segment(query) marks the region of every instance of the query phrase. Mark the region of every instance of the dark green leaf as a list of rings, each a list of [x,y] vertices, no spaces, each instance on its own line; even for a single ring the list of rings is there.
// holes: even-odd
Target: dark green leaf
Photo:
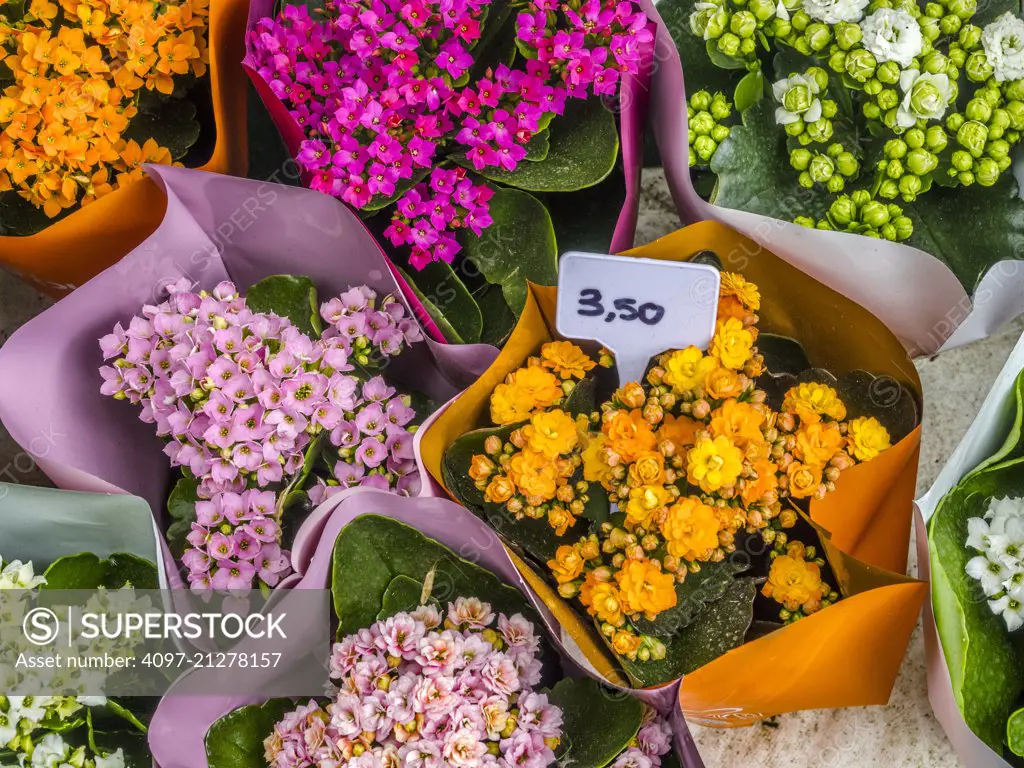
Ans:
[[[319,304],[316,287],[312,280],[305,276],[283,275],[275,275],[264,279],[254,285],[249,287],[245,295],[247,305],[253,312],[264,313],[273,313],[289,319],[299,330],[314,339],[319,337]]]
[[[718,187],[713,201],[716,205],[760,214],[788,221],[797,216],[823,217],[828,207],[828,194],[818,189],[808,190],[798,184],[796,173],[789,164],[785,133],[775,124],[774,106],[769,99],[763,99],[743,113],[743,125],[732,127],[730,136],[719,146],[711,161],[711,170],[718,175]]]
[[[424,604],[423,597],[424,583],[404,575],[399,575],[394,578],[388,586],[383,597],[381,609],[377,616],[377,620],[382,620],[402,612],[410,612]],[[438,605],[438,601],[431,596],[427,597],[427,602]]]
[[[508,614],[521,613],[529,617],[536,614],[519,590],[505,585],[491,573],[460,557],[438,542],[425,536],[413,528],[390,518],[364,514],[352,521],[338,534],[333,553],[332,591],[335,611],[340,623],[339,636],[373,625],[381,611],[387,589],[398,575],[424,583],[429,572],[434,571],[432,595],[442,604],[458,597],[475,596],[489,603],[496,612]]]
[[[198,482],[189,475],[180,477],[169,495],[167,505],[170,521],[166,534],[169,548],[176,559],[180,559],[188,546],[186,538],[191,531],[191,524],[196,521],[195,505],[198,500]]]
[[[292,186],[301,186],[296,166],[290,156],[277,128],[251,82],[247,82],[248,169],[247,178],[264,181],[270,181]]]
[[[1017,459],[987,469],[964,480],[942,500],[929,523],[929,551],[932,579],[932,599],[937,628],[950,675],[954,696],[968,726],[995,751],[1001,752],[1008,719],[1019,696],[1024,690],[1024,660],[1012,639],[1001,616],[992,613],[978,582],[966,575],[966,564],[976,554],[966,546],[968,518],[983,516],[992,497],[1024,497],[1024,461]]]
[[[749,567],[738,558],[731,558],[718,563],[702,563],[700,571],[688,574],[685,580],[676,586],[677,605],[658,615],[654,622],[643,619],[633,623],[642,633],[664,638],[671,637],[681,629],[692,624],[707,606],[724,597],[737,576]]]
[[[483,321],[483,327],[480,342],[500,347],[507,340],[515,326],[516,317],[509,307],[505,300],[500,286],[487,285],[473,294],[481,310]]]
[[[549,694],[550,702],[561,709],[563,714],[563,750],[559,756],[558,764],[567,768],[602,768],[608,765],[627,747],[637,734],[643,722],[644,708],[640,702],[627,693],[605,688],[590,678],[562,679]]]
[[[465,343],[455,328],[441,310],[432,303],[429,297],[419,289],[410,272],[396,265],[396,267],[426,311],[431,320],[435,323],[443,336],[448,343],[458,344]]]
[[[139,556],[129,553],[113,553],[108,560],[108,571],[103,585],[110,589],[117,589],[128,586],[138,589],[159,589],[158,571],[155,564]]]
[[[490,167],[476,172],[488,179],[506,185],[533,192],[572,192],[598,184],[610,174],[618,156],[619,140],[614,118],[599,99],[575,100],[570,99],[563,115],[552,119],[550,126],[550,147],[545,157],[534,162],[520,162],[513,171]],[[456,162],[468,168],[474,167],[466,157],[452,157]]]
[[[795,375],[811,367],[810,359],[800,342],[792,338],[769,333],[760,333],[757,342],[758,351],[764,356],[764,363],[767,370],[770,374],[788,373]]]
[[[46,579],[45,589],[54,590],[91,590],[96,589],[105,584],[108,572],[109,564],[90,552],[61,557],[54,561],[43,574]]]
[[[491,284],[500,285],[507,304],[518,316],[525,304],[528,280],[543,285],[555,285],[557,278],[557,264],[558,250],[550,216],[544,206],[528,193],[512,189],[497,189],[490,201],[490,214],[494,221],[479,238],[468,232],[462,238],[466,256]]]
[[[972,24],[983,27],[991,22],[1004,13],[1009,12],[1016,16],[1020,14],[1020,5],[1019,0],[993,0],[990,2],[979,3],[977,12],[971,20]]]
[[[206,754],[209,768],[266,768],[263,742],[272,732],[274,727],[295,705],[288,699],[272,699],[263,704],[243,707],[216,721],[210,728],[205,737]]]
[[[170,99],[162,101],[150,101],[147,110],[141,109],[131,121],[123,134],[123,139],[134,140],[141,146],[150,138],[169,150],[174,160],[181,160],[199,138],[201,129],[200,123],[196,118],[197,111],[196,104],[188,99]]]
[[[601,183],[587,189],[570,193],[552,193],[544,196],[542,201],[548,209],[552,220],[559,252],[563,254],[574,250],[596,253],[610,253],[612,241],[626,197],[625,177],[619,163],[612,173]]]
[[[1015,754],[1019,756],[1024,756],[1024,709],[1018,709],[1009,718],[1007,724],[1007,736],[1006,740],[1010,750]]]
[[[546,159],[550,151],[550,129],[546,129],[536,134],[526,145],[527,154],[525,160],[535,162]]]
[[[430,312],[432,308],[443,317],[457,333],[457,338],[450,341],[469,343],[479,343],[483,327],[483,319],[480,308],[451,266],[443,262],[432,262],[419,271],[409,271],[407,281],[416,286],[416,292]]]
[[[733,99],[735,109],[741,113],[751,107],[764,96],[764,77],[760,71],[747,73],[736,86]]]

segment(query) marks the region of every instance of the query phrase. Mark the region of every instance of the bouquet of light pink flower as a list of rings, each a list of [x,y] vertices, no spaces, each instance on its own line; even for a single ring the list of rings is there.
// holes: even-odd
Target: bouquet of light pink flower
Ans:
[[[276,585],[291,569],[281,543],[292,512],[308,502],[315,504],[342,488],[361,485],[408,494],[420,490],[411,446],[416,413],[408,396],[400,394],[379,374],[390,359],[421,339],[420,329],[397,298],[379,297],[367,287],[355,287],[317,307],[315,288],[308,279],[280,276],[261,281],[242,297],[232,283],[222,282],[211,292],[193,292],[186,279],[169,287],[166,301],[146,308],[124,328],[120,324],[100,341],[104,357],[114,363],[101,369],[103,394],[140,406],[140,420],[154,424],[158,435],[166,439],[165,454],[183,473],[168,502],[173,522],[167,533],[173,550],[182,558],[192,587],[221,589]]]
[[[581,247],[559,217],[571,222],[587,204],[606,207],[591,220],[615,224],[623,195],[615,189],[595,189],[591,199],[562,203],[528,194],[574,192],[599,186],[617,167],[619,140],[615,118],[602,102],[614,103],[624,81],[638,74],[654,39],[646,15],[630,0],[592,0],[565,4],[549,0],[533,0],[514,6],[483,0],[362,0],[349,3],[326,2],[311,13],[306,3],[285,2],[279,12],[259,18],[249,29],[249,63],[301,133],[295,158],[312,188],[341,199],[373,220],[370,228],[389,243],[399,264],[412,267],[411,282],[430,299],[427,308],[452,340],[479,341],[486,325],[499,336],[511,330],[510,310],[518,315],[525,300],[526,279],[553,284],[558,252]],[[459,272],[447,287],[458,296],[447,300],[437,289],[440,278],[453,277],[450,264]],[[600,234],[591,249],[605,251],[612,243],[611,230]],[[482,300],[489,286],[496,286],[505,299]],[[470,261],[473,275],[459,268]]]

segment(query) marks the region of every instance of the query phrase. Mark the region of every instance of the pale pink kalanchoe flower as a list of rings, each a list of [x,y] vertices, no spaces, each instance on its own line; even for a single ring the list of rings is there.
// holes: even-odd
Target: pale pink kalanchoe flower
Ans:
[[[322,434],[333,471],[327,479],[318,477],[309,492],[314,504],[339,488],[361,485],[407,494],[418,493],[419,479],[413,458],[411,425],[416,415],[407,399],[372,371],[422,338],[422,331],[395,296],[380,297],[366,286],[357,286],[322,304],[321,315],[326,324],[321,339],[311,339],[284,317],[252,311],[231,282],[222,282],[210,292],[195,292],[185,278],[169,286],[166,301],[143,307],[142,314],[99,340],[103,356],[114,363],[101,368],[103,394],[140,406],[140,420],[155,425],[173,467],[180,467],[197,481],[199,501],[183,561],[192,587],[243,588],[257,580],[272,587],[290,572],[288,553],[281,549],[281,514],[279,492],[301,471],[311,440]]]
[[[305,135],[295,160],[311,178],[311,187],[341,199],[356,209],[395,203],[385,235],[394,246],[408,248],[411,266],[418,269],[435,260],[451,263],[461,249],[456,234],[466,229],[479,237],[492,223],[489,201],[494,191],[470,171],[514,171],[528,156],[530,142],[555,116],[564,114],[567,100],[614,96],[624,75],[639,73],[643,51],[654,39],[648,18],[631,0],[591,0],[570,4],[549,0],[533,0],[517,5],[514,39],[524,56],[514,69],[503,63],[474,68],[480,50],[487,50],[485,25],[497,15],[487,0],[357,0],[325,5],[325,12],[312,17],[306,7],[287,4],[276,17],[261,18],[249,36],[259,75],[282,101]]]

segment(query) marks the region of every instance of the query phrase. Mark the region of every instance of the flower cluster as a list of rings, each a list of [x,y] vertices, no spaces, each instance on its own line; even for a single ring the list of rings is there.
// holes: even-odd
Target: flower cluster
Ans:
[[[561,736],[562,712],[534,689],[540,680],[539,640],[531,623],[520,615],[496,616],[489,605],[474,598],[460,598],[448,606],[445,616],[432,604],[382,620],[335,645],[330,660],[331,677],[337,692],[326,707],[312,701],[285,716],[265,742],[266,761],[273,768],[326,768],[331,765],[366,766],[394,765],[441,766],[551,766]]]
[[[677,604],[676,586],[703,563],[723,561],[735,548],[738,534],[758,534],[778,551],[779,572],[794,554],[786,550],[787,530],[796,524],[799,514],[788,501],[820,499],[833,490],[841,472],[859,462],[869,461],[890,446],[889,433],[873,416],[847,420],[846,408],[834,388],[820,383],[801,383],[786,392],[780,410],[771,409],[755,381],[766,369],[756,345],[760,296],[757,287],[737,274],[723,273],[717,328],[707,352],[691,347],[662,354],[648,372],[644,383],[630,383],[618,389],[598,413],[573,419],[562,406],[562,393],[553,374],[539,386],[524,388],[518,380],[532,370],[530,384],[540,384],[551,344],[495,390],[491,404],[495,423],[526,419],[503,440],[495,434],[486,439],[484,453],[473,456],[469,473],[487,503],[498,504],[515,517],[546,518],[559,537],[575,524],[592,494],[592,484],[600,484],[625,517],[621,524],[603,523],[595,533],[559,547],[548,564],[564,598],[578,597],[620,655],[639,660],[658,659],[665,651],[661,641],[634,631],[634,621],[652,619]],[[783,604],[787,620],[826,606],[830,590],[818,580],[824,594],[796,601],[786,589],[771,589],[763,593]],[[561,359],[587,359],[582,350],[558,341]],[[581,378],[594,363],[574,364],[574,372]]]
[[[707,91],[701,90],[689,97],[687,108],[688,122],[689,164],[692,167],[698,165],[707,166],[718,147],[730,134],[730,128],[722,122],[729,118],[733,109],[722,93],[717,92],[713,95]]]
[[[838,600],[839,596],[822,577],[822,570],[826,561],[818,556],[814,546],[805,546],[801,541],[790,541],[774,548],[770,553],[771,564],[767,580],[762,589],[762,594],[783,605],[778,617],[786,624],[816,612]]]
[[[992,612],[1002,617],[1009,631],[1013,632],[1024,626],[1024,499],[1018,498],[992,499],[983,517],[970,518],[967,522],[967,546],[981,553],[966,564],[966,573],[979,582]]]
[[[433,261],[451,262],[461,249],[455,235],[466,228],[478,235],[491,223],[488,202],[492,190],[465,169],[513,169],[528,155],[527,145],[555,115],[563,114],[567,99],[614,93],[621,74],[638,71],[641,47],[653,38],[645,15],[629,1],[589,0],[573,7],[542,0],[525,3],[515,18],[515,42],[525,57],[524,69],[501,63],[483,70],[476,62],[486,45],[485,26],[491,21],[489,0],[417,0],[412,4],[395,0],[365,1],[328,6],[327,14],[313,18],[304,6],[287,5],[278,17],[261,19],[251,37],[261,75],[306,133],[296,162],[313,178],[310,186],[360,209],[377,209],[397,201],[386,236],[393,245],[411,248],[411,263],[419,268]],[[439,167],[447,157],[459,164],[457,170]]]
[[[14,80],[0,95],[0,193],[13,190],[52,218],[76,204],[86,204],[143,175],[142,163],[172,163],[170,152],[152,139],[125,138],[139,112],[139,98],[146,90],[170,95],[185,75],[203,76],[209,59],[206,44],[208,0],[185,0],[170,5],[135,1],[112,3],[99,0],[62,0],[61,7],[51,0],[31,0],[27,3],[0,4],[0,53]]]
[[[320,481],[315,494],[320,501],[331,489],[360,484],[407,493],[417,492],[409,426],[415,415],[407,400],[379,376],[368,376],[381,362],[421,339],[420,329],[400,301],[391,296],[380,299],[367,286],[353,288],[320,306],[321,317],[328,325],[318,341],[306,336],[285,317],[252,311],[232,283],[221,283],[211,292],[194,292],[184,278],[170,287],[168,300],[147,308],[124,328],[119,324],[99,342],[104,356],[114,364],[101,368],[104,394],[141,406],[140,420],[155,424],[172,466],[185,468],[198,482],[197,520],[188,539],[194,549],[184,557],[192,585],[240,587],[255,576],[272,586],[288,571],[287,556],[279,547],[283,499],[276,491],[302,471],[310,452],[320,453],[328,441],[336,454],[329,481]]]

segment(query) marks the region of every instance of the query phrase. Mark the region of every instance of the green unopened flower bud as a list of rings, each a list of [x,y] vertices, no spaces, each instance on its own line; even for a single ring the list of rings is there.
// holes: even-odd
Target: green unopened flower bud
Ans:
[[[876,100],[881,110],[889,110],[898,106],[900,102],[900,97],[896,90],[892,88],[886,88],[877,95]],[[920,88],[935,90],[935,87],[928,83],[923,83]]]
[[[894,219],[891,222],[895,230],[896,241],[902,241],[908,239],[913,232],[913,223],[911,219],[905,216],[899,216]]]
[[[1008,156],[1010,152],[1010,146],[1007,141],[1000,139],[988,141],[985,150],[985,154],[994,160],[998,160]],[[991,130],[990,135],[991,138]]]
[[[889,222],[889,213],[886,205],[877,201],[872,200],[867,203],[861,208],[860,215],[861,222],[873,228],[877,229]]]
[[[757,48],[757,43],[753,37],[741,38],[740,49],[740,53],[744,56],[748,56],[754,53]]]
[[[939,20],[931,17],[922,16],[918,19],[923,38],[927,42],[935,41],[940,35],[940,24]]]
[[[900,72],[900,67],[895,61],[888,61],[878,65],[874,75],[880,82],[886,85],[893,85],[899,82]]]
[[[857,207],[849,196],[841,196],[834,201],[829,209],[829,216],[835,225],[839,227],[845,227],[857,219]]]
[[[869,119],[875,120],[879,119],[881,115],[881,111],[877,104],[873,102],[865,102],[862,107],[862,110],[865,117]]]
[[[903,138],[908,148],[913,149],[919,148],[923,146],[925,142],[925,133],[923,130],[916,128],[912,128],[903,135]]]
[[[948,64],[948,60],[944,55],[937,51],[933,51],[923,58],[921,62],[922,70],[927,73],[936,74],[944,73]]]
[[[828,47],[832,42],[832,33],[831,29],[828,25],[821,23],[815,23],[808,26],[805,32],[805,37],[810,48],[814,51],[821,51]]]
[[[908,146],[903,140],[898,138],[886,141],[883,147],[883,153],[887,159],[897,159],[902,158],[907,154]]]
[[[696,138],[694,142],[693,148],[698,158],[705,163],[709,163],[717,148],[718,144],[714,139],[706,135],[701,135]]]
[[[835,72],[841,72],[845,71],[845,64],[847,55],[845,51],[838,50],[831,53],[828,60],[828,66]]]
[[[740,38],[732,32],[725,32],[718,38],[717,45],[720,52],[727,56],[735,57],[739,53],[740,45]]]
[[[825,118],[822,118],[814,122],[807,124],[806,132],[812,140],[821,143],[826,142],[832,138],[833,132],[833,126],[831,121]]]
[[[833,160],[825,155],[818,155],[813,157],[810,163],[809,170],[810,175],[813,181],[817,183],[824,183],[831,179],[835,172],[835,166]]]
[[[918,176],[923,176],[933,171],[938,165],[938,157],[922,147],[911,151],[908,155],[905,161],[905,166],[909,172]]]
[[[848,51],[861,41],[862,37],[862,30],[858,24],[846,22],[840,22],[833,27],[836,43],[842,51]]]
[[[816,223],[813,218],[802,216],[796,216],[793,221],[797,224],[806,227],[810,228],[814,228]]]
[[[897,182],[891,179],[884,179],[879,186],[878,195],[886,199],[893,199],[897,197],[899,193],[898,185]]]
[[[835,158],[836,169],[842,176],[849,177],[853,177],[859,172],[859,164],[855,156],[849,152],[843,152]]]
[[[925,144],[929,150],[935,153],[942,151],[946,146],[948,142],[948,137],[942,126],[934,125],[928,128],[925,133]]]
[[[799,148],[792,151],[790,155],[790,162],[792,167],[798,171],[802,171],[807,169],[811,161],[813,155],[811,151],[803,148]]]
[[[713,117],[719,121],[727,119],[731,114],[732,110],[732,106],[722,93],[716,93],[712,99],[709,110]]]
[[[991,116],[988,122],[991,137],[992,129],[997,127],[1005,130],[1011,126],[1011,119],[1008,111],[1004,108],[994,108],[992,112]]]
[[[716,124],[714,119],[709,112],[701,111],[694,116],[690,123],[690,128],[698,135],[709,135]]]
[[[970,170],[973,166],[973,159],[969,152],[962,150],[955,150],[951,156],[951,163],[954,169],[959,172]]]
[[[692,145],[688,147],[688,163],[689,167],[694,167],[697,163],[698,160],[696,154],[693,149]]]
[[[1012,156],[1008,156],[997,160],[997,164],[1000,172],[1001,173],[1005,172],[1010,166],[1012,162]]]
[[[775,16],[776,6],[771,0],[749,0],[747,8],[759,22],[765,22]]]
[[[969,101],[965,109],[965,115],[968,120],[973,120],[985,123],[990,119],[992,111],[991,108],[987,102],[978,98],[974,98]]]
[[[790,21],[775,17],[771,23],[771,31],[774,36],[781,39],[787,37],[792,33],[793,29]]]
[[[843,176],[835,174],[824,184],[830,193],[835,194],[842,192],[845,187],[846,182]]]
[[[802,33],[812,21],[810,16],[802,9],[791,15],[790,22],[794,30]]]
[[[904,174],[905,170],[902,161],[898,159],[890,159],[886,167],[885,172],[890,179],[898,179]]]
[[[948,53],[948,57],[951,65],[956,68],[962,68],[965,64],[968,56],[968,52],[962,48],[951,48]]]
[[[855,80],[859,82],[864,83],[873,76],[876,66],[876,61],[874,56],[870,52],[865,49],[858,49],[850,51],[846,58],[846,72]]]
[[[821,100],[822,108],[822,116],[826,118],[834,118],[838,111],[838,107],[835,101],[828,99]]]
[[[730,18],[729,12],[724,8],[720,8],[708,18],[706,24],[704,34],[705,39],[718,39],[727,29],[729,24]]]
[[[784,129],[788,136],[801,137],[804,133],[806,124],[801,120],[784,125]]]
[[[957,177],[961,184],[965,186],[970,186],[974,184],[975,180],[975,174],[971,171],[964,171],[959,173]]]
[[[900,127],[897,118],[897,109],[893,108],[883,112],[882,121],[885,126],[894,132]]]
[[[1013,100],[1006,103],[1004,108],[1009,119],[1009,127],[1016,131],[1024,130],[1024,101]]]
[[[967,59],[964,66],[965,73],[970,80],[976,82],[982,82],[992,75],[993,70],[984,53],[979,51],[971,54]]]
[[[910,202],[914,200],[921,189],[922,185],[921,179],[917,176],[913,175],[905,175],[900,178],[898,185],[900,193],[902,197],[905,201]]]
[[[959,144],[976,158],[982,155],[988,136],[988,129],[983,123],[972,120],[964,123],[957,132],[957,140]]]
[[[968,52],[976,48],[980,43],[982,32],[981,27],[973,24],[966,24],[962,26],[958,36],[958,40],[961,47]]]
[[[870,96],[876,96],[886,87],[878,79],[873,77],[864,84],[863,91]]]
[[[712,101],[712,96],[707,90],[699,90],[691,95],[689,102],[691,107],[697,111],[709,111]]]
[[[958,131],[965,121],[965,117],[960,113],[952,113],[946,119],[946,126],[949,131],[954,132]]]
[[[978,90],[975,94],[975,98],[982,99],[987,102],[990,107],[994,108],[1000,105],[1003,98],[1002,93],[998,85],[993,78],[990,78],[986,87]]]
[[[798,176],[798,183],[802,186],[809,189],[814,186],[814,181],[809,172],[807,171],[801,171]]]
[[[959,31],[963,23],[961,18],[952,14],[950,14],[945,16],[940,20],[939,25],[940,32],[945,35],[954,35]]]
[[[858,207],[862,206],[868,202],[871,198],[870,192],[866,190],[856,190],[850,194],[851,201]]]
[[[973,17],[977,10],[977,0],[949,0],[947,7],[950,13],[958,17],[963,21],[967,21]]]
[[[1010,100],[1024,101],[1024,79],[1019,79],[1003,84],[1003,91],[1007,99]]]
[[[829,86],[829,78],[828,74],[823,68],[816,66],[811,66],[804,72],[805,76],[813,78],[820,91],[824,91]]]
[[[982,157],[976,164],[973,170],[977,183],[983,186],[991,186],[995,184],[1000,175],[1000,171],[997,162],[989,157]]]
[[[712,130],[710,137],[718,143],[725,141],[730,136],[730,129],[728,126],[720,125],[716,125]]]
[[[940,3],[934,2],[929,2],[925,4],[924,13],[926,16],[937,19],[941,19],[946,13],[946,9]]]
[[[741,38],[750,37],[756,31],[757,25],[757,19],[752,12],[745,10],[734,13],[731,19],[729,28],[731,32]]]

